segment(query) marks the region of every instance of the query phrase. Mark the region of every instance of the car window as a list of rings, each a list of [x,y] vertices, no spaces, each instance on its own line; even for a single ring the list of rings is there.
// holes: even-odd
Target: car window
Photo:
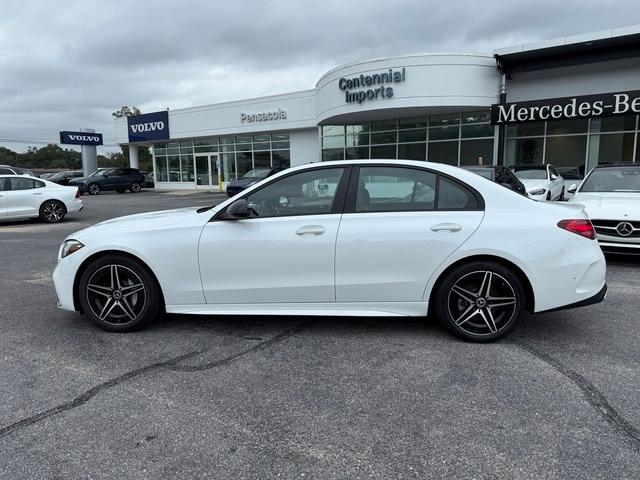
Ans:
[[[640,192],[640,167],[630,166],[617,168],[615,167],[597,168],[592,171],[581,186],[580,191],[583,192]]]
[[[0,191],[5,191],[9,190],[9,178],[0,178]]]
[[[123,169],[116,169],[114,175],[121,176],[125,175],[129,172],[127,172]]]
[[[344,168],[325,168],[316,170],[306,171],[290,175],[274,181],[245,197],[251,211],[252,217],[274,217],[298,215],[328,214],[332,212],[333,203],[340,181],[344,173]]]
[[[414,211],[433,210],[435,205],[436,174],[421,169],[392,167],[361,167],[357,187],[355,212]]]
[[[14,172],[10,169],[2,167],[0,167],[0,174],[14,174]]]
[[[553,175],[558,176],[560,175],[556,169],[552,166],[550,164],[549,168],[550,174]]]
[[[437,207],[440,210],[478,210],[480,207],[478,200],[474,194],[468,189],[457,183],[444,177],[440,176],[439,186],[438,190]]]
[[[10,190],[14,191],[21,190],[26,190],[44,187],[46,185],[42,182],[37,180],[26,178],[19,177],[9,178],[10,182]]]

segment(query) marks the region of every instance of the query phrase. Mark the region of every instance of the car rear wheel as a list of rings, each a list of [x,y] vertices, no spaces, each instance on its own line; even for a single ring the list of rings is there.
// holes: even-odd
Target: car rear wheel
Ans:
[[[43,203],[40,208],[39,212],[39,216],[42,221],[49,223],[57,223],[63,220],[66,214],[66,209],[65,205],[61,202],[56,200],[50,200]]]
[[[142,188],[140,183],[136,182],[132,182],[129,188],[132,193],[138,193],[140,192]]]
[[[159,316],[163,310],[163,303],[160,289],[155,278],[143,264],[129,257],[120,255],[108,255],[93,261],[83,272],[79,282],[79,289],[78,294],[83,311],[91,321],[104,330],[116,332],[127,332],[137,330]]]
[[[92,183],[88,185],[87,190],[90,195],[97,195],[99,194],[101,190],[100,186],[96,183]]]
[[[565,188],[563,187],[561,191],[560,198],[559,196],[559,201],[564,201],[565,197]]]
[[[524,294],[520,280],[507,268],[497,263],[489,262],[475,262],[459,267],[448,273],[440,284],[435,296],[435,313],[443,326],[460,338],[475,342],[487,342],[496,340],[506,335],[515,327],[523,307]]]

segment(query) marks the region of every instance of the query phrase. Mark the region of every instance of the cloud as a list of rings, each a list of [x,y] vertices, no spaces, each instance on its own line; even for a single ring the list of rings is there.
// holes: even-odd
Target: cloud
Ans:
[[[621,26],[640,14],[640,4],[633,0],[616,2],[615,8],[603,1],[458,1],[392,0],[257,1],[239,0],[226,2],[149,0],[133,2],[107,1],[50,1],[4,0],[0,5],[0,95],[3,107],[0,111],[0,137],[55,141],[58,130],[91,127],[104,132],[106,143],[113,143],[112,112],[122,105],[137,105],[145,111],[166,108],[177,108],[310,88],[326,70],[350,61],[419,52],[443,51],[489,53],[502,46]]]

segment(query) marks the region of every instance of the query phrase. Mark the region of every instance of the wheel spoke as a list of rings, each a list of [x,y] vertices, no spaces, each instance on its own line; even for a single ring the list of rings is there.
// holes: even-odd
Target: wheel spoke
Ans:
[[[476,304],[472,304],[465,310],[455,322],[457,326],[461,326],[476,315],[477,315],[480,310],[474,306]]]
[[[451,291],[455,293],[469,303],[474,304],[476,300],[474,300],[477,295],[457,285],[454,285],[451,289]]]
[[[111,295],[111,288],[104,286],[93,284],[88,284],[86,289],[95,293],[106,297],[110,297]]]
[[[136,316],[133,310],[126,299],[122,298],[119,302],[117,302],[120,307],[123,311],[131,320],[135,320]]]
[[[481,316],[487,325],[491,333],[496,333],[498,330],[493,316],[490,310],[491,309],[481,309],[483,310],[479,310]]]
[[[516,303],[515,297],[489,297],[487,300],[488,308],[496,308],[504,306],[512,305]]]
[[[121,291],[123,293],[123,297],[127,297],[132,295],[142,290],[144,290],[144,286],[141,282],[140,284],[136,284],[127,286],[122,288]]]
[[[110,268],[111,282],[111,286],[112,290],[121,289],[120,279],[119,278],[117,265],[111,265]]]
[[[114,298],[109,298],[105,304],[99,316],[100,320],[104,320],[107,316],[108,317],[111,312],[118,303],[118,302],[113,299]]]
[[[489,297],[490,293],[491,285],[493,274],[492,272],[488,271],[486,271],[482,281],[482,283],[478,292],[478,295],[484,297]]]

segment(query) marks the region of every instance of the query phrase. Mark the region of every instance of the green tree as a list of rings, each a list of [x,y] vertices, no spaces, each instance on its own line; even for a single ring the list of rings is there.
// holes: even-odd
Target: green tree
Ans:
[[[126,106],[123,106],[118,110],[112,113],[113,118],[121,118],[131,116],[139,115],[143,112],[135,106],[130,107],[125,105]]]

